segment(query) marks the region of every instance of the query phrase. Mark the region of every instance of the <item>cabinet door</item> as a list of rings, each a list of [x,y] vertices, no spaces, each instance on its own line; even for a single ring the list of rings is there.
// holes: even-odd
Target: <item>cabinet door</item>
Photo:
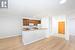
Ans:
[[[30,20],[30,23],[37,24],[41,24],[41,20]]]
[[[29,26],[29,19],[23,19],[23,26]]]
[[[41,20],[37,20],[38,24],[41,24]]]

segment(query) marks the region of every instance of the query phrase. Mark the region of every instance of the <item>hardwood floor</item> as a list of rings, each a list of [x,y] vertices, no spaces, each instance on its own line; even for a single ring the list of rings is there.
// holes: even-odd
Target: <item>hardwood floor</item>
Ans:
[[[21,36],[16,36],[18,37],[13,37],[4,39],[0,39],[0,50],[75,50],[75,45],[71,45],[73,44],[71,43],[70,42],[65,40],[61,38],[55,37],[51,37],[47,39],[43,39],[34,43],[24,46],[21,41]]]

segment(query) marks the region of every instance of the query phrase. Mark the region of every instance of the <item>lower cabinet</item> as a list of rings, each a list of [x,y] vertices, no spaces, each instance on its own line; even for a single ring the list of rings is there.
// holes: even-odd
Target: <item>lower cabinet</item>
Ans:
[[[24,45],[26,45],[34,42],[45,38],[46,36],[45,30],[36,30],[32,31],[23,31],[22,34],[22,40]]]

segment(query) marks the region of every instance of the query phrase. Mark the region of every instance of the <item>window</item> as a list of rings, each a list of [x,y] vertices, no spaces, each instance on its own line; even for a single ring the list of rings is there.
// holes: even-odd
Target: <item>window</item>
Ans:
[[[8,8],[8,0],[0,0],[0,8]]]

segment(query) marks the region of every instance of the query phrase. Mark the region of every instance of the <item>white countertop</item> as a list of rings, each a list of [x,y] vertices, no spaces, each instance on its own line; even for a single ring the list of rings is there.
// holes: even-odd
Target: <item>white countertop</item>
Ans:
[[[23,29],[23,31],[31,31],[42,30],[47,30],[49,28],[40,28],[38,29],[26,30]]]

